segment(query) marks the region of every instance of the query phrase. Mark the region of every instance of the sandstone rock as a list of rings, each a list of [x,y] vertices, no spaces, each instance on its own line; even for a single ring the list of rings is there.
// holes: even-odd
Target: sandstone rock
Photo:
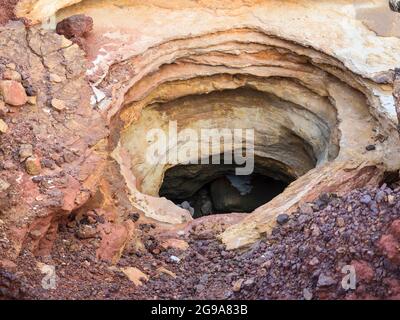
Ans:
[[[56,74],[50,74],[50,81],[57,83],[60,83],[64,80],[61,77]]]
[[[395,197],[392,195],[388,195],[388,203],[390,204],[394,204],[395,202]]]
[[[26,161],[25,160],[33,155],[33,146],[30,144],[22,144],[19,149],[19,158],[20,162]]]
[[[64,36],[61,41],[62,41],[61,46],[62,48],[66,48],[72,46],[73,44],[73,42],[66,38]]]
[[[65,9],[56,16],[65,17],[75,13],[92,14],[95,21],[93,32],[88,39],[90,70],[78,64],[80,55],[76,48],[53,33],[33,28],[26,32],[24,27],[13,33],[8,28],[1,32],[0,56],[7,55],[6,61],[16,61],[37,90],[42,104],[56,94],[59,99],[80,105],[75,112],[59,114],[46,108],[28,108],[13,116],[13,134],[10,144],[2,139],[5,159],[15,156],[23,134],[29,129],[38,152],[52,152],[59,168],[39,183],[34,183],[21,174],[20,165],[15,168],[17,208],[5,208],[6,227],[19,226],[24,230],[25,221],[37,223],[37,214],[49,217],[49,221],[61,219],[81,205],[84,212],[94,205],[107,208],[106,224],[98,223],[102,237],[98,257],[117,262],[136,227],[122,222],[133,208],[156,224],[155,233],[163,226],[173,234],[176,228],[196,227],[192,235],[210,239],[223,232],[221,238],[228,249],[240,248],[265,237],[283,219],[278,215],[295,213],[301,203],[311,202],[322,193],[337,192],[342,195],[355,188],[380,184],[385,172],[399,170],[396,112],[391,98],[393,69],[398,65],[399,41],[386,24],[388,9],[380,11],[379,18],[360,19],[362,12],[376,9],[378,1],[369,1],[367,6],[355,1],[238,1],[142,2],[131,1],[128,9],[109,1],[86,1],[80,6]],[[232,222],[232,214],[192,223],[186,212],[167,200],[158,197],[163,180],[172,166],[148,164],[145,160],[146,133],[151,126],[166,128],[170,120],[177,120],[180,128],[199,130],[203,128],[255,128],[256,173],[272,175],[290,185],[278,196],[252,213]],[[323,201],[312,208],[303,209],[300,220],[311,243],[321,234],[326,238],[328,228],[348,227],[338,219],[334,204]],[[45,20],[59,9],[78,1],[20,0],[15,13],[27,18]],[[227,174],[219,167],[188,172],[184,178],[175,177],[173,191],[191,192],[196,186]],[[44,207],[33,211],[32,199],[45,199],[37,193],[45,191],[55,203],[61,193],[66,206]],[[83,78],[84,73],[105,93],[107,103],[89,106],[92,90]],[[327,211],[333,215],[330,221],[311,221],[315,208],[328,206]],[[328,267],[321,255],[303,253],[306,261],[315,256],[312,270]],[[87,26],[72,23],[70,36],[73,41]],[[31,239],[10,239],[16,252]],[[67,172],[79,179],[73,187],[60,176]],[[42,248],[48,235],[42,232],[33,243]],[[275,257],[273,266],[299,267]],[[319,285],[327,288],[334,278],[320,276]],[[67,78],[48,80],[48,69]],[[294,219],[285,227],[277,232],[287,233],[298,222]],[[349,215],[354,218],[360,209],[359,203],[354,203]],[[212,212],[208,204],[199,206],[203,215]],[[366,211],[375,204],[372,199],[361,208]],[[366,146],[376,145],[375,152],[366,152]],[[49,230],[50,222],[43,223],[41,230]],[[370,27],[374,20],[385,27]],[[50,190],[47,179],[58,185]],[[91,154],[106,161],[88,159]],[[385,142],[379,138],[377,132],[388,138]],[[388,197],[394,208],[397,199]],[[220,187],[218,198],[227,191]],[[74,146],[79,152],[66,152]],[[110,131],[100,129],[101,125],[108,126]],[[223,251],[227,257],[236,253]],[[179,267],[186,265],[186,255]],[[244,294],[241,283],[237,291]],[[195,288],[204,292],[202,284]],[[306,299],[311,292],[302,292]],[[182,151],[183,145],[178,143],[177,148]],[[35,114],[24,114],[29,109]]]
[[[128,267],[126,268],[122,268],[121,271],[127,276],[129,280],[133,282],[135,286],[139,286],[143,285],[143,282],[147,282],[149,279],[149,277],[140,270],[138,268],[132,267]]]
[[[51,103],[52,107],[59,111],[61,111],[65,109],[66,108],[66,104],[63,100],[57,99],[53,98],[55,99],[52,99]]]
[[[369,21],[360,23],[358,6],[346,1],[346,11],[341,4],[301,0],[281,2],[269,1],[243,5],[243,1],[206,2],[192,2],[189,17],[186,10],[172,10],[177,3],[169,3],[162,7],[152,4],[130,5],[127,12],[105,0],[99,9],[96,0],[64,11],[60,15],[93,12],[94,25],[90,58],[92,64],[89,70],[77,68],[108,95],[109,103],[102,106],[102,117],[83,105],[88,102],[84,81],[63,83],[64,91],[56,94],[64,100],[77,93],[76,101],[83,101],[77,114],[53,115],[59,123],[40,122],[49,130],[48,135],[65,147],[64,141],[81,146],[81,158],[100,149],[106,159],[109,155],[103,143],[117,148],[111,153],[119,166],[118,177],[129,190],[129,202],[147,217],[168,224],[186,224],[187,213],[166,200],[157,196],[168,166],[148,165],[145,160],[146,132],[150,125],[164,127],[171,120],[178,120],[182,128],[197,129],[204,127],[256,127],[258,134],[268,139],[254,138],[259,158],[256,166],[292,184],[281,194],[223,232],[222,241],[231,249],[251,244],[272,231],[279,214],[291,214],[301,203],[312,201],[323,192],[346,192],[354,188],[380,183],[383,172],[399,168],[397,141],[393,138],[396,125],[391,97],[392,86],[390,76],[397,63],[400,43],[397,38],[370,31]],[[23,46],[27,39],[39,58],[36,67],[41,67],[41,57],[72,79],[80,73],[69,75],[75,64],[74,48],[52,48],[59,38],[46,34],[53,40],[49,44],[41,32],[22,35],[21,48],[28,54],[32,50]],[[59,1],[51,6],[48,0],[21,1],[16,12],[27,17],[43,19],[71,1]],[[94,195],[99,182],[107,200],[109,182],[99,165],[80,182],[90,185]],[[102,252],[120,253],[127,237],[126,232],[115,232],[114,238],[102,239]],[[60,170],[79,171],[79,161],[58,162]],[[66,67],[42,50],[48,47],[67,60]],[[110,134],[93,133],[96,123],[110,124]],[[374,140],[376,127],[389,137],[383,144]],[[165,25],[174,24],[175,28],[162,28],[149,22],[149,17]],[[36,82],[43,93],[54,84]],[[365,152],[365,146],[372,143],[378,144],[375,152]],[[117,118],[122,120],[115,128],[108,120]],[[181,179],[205,181],[207,170],[201,170],[202,179]],[[111,191],[115,194],[126,193],[122,189]],[[110,20],[103,21],[105,12],[109,13]],[[261,162],[270,157],[277,161]],[[217,229],[224,224],[213,222]],[[115,213],[115,220],[120,221],[121,216]],[[321,33],[321,21],[326,21]],[[46,79],[40,75],[31,79]],[[28,61],[38,58],[30,55]],[[74,210],[75,203],[67,208]],[[53,141],[45,141],[53,147]]]
[[[163,267],[160,267],[156,270],[160,273],[166,274],[170,276],[175,279],[177,278],[177,275],[173,272]]]
[[[27,96],[24,88],[20,83],[13,80],[4,80],[0,81],[0,93],[3,97],[5,102],[10,105],[15,106],[20,106],[24,105],[27,101]]]
[[[52,16],[61,8],[72,5],[83,0],[59,0],[55,2],[52,0],[39,0],[35,1],[29,0],[19,0],[15,8],[15,13],[17,17],[25,17],[35,23],[46,20]]]
[[[269,8],[265,10],[256,10],[257,19],[249,18],[254,16],[251,8],[246,9],[239,6],[240,15],[244,20],[243,25],[247,26],[252,25],[257,30],[261,30],[265,32],[250,34],[245,34],[243,30],[239,32],[229,31],[220,35],[220,38],[214,37],[215,33],[210,31],[211,36],[206,34],[210,29],[217,30],[220,25],[215,23],[214,18],[206,18],[208,23],[214,27],[196,26],[196,34],[201,37],[195,40],[187,39],[188,35],[184,30],[174,31],[169,34],[160,34],[158,40],[154,40],[154,46],[149,45],[153,51],[149,52],[149,59],[143,58],[141,66],[137,63],[139,59],[136,52],[146,51],[142,47],[133,45],[134,51],[131,56],[131,63],[135,66],[130,74],[125,64],[118,72],[112,56],[105,59],[104,63],[100,63],[91,69],[93,78],[104,79],[105,74],[109,71],[109,80],[104,80],[101,86],[102,91],[107,85],[110,93],[114,87],[113,81],[123,69],[124,77],[129,79],[128,72],[132,78],[131,83],[119,91],[114,93],[114,97],[117,104],[112,104],[108,110],[110,115],[118,113],[120,109],[119,103],[125,105],[134,104],[130,111],[125,110],[126,128],[130,125],[129,121],[140,119],[148,119],[147,122],[133,124],[131,129],[127,129],[126,132],[143,132],[139,128],[145,129],[150,124],[159,124],[162,128],[164,124],[154,112],[157,107],[153,106],[150,111],[146,112],[151,103],[155,102],[163,104],[159,109],[166,114],[165,119],[183,114],[179,120],[186,121],[188,128],[193,128],[195,123],[212,119],[216,125],[219,120],[222,125],[233,125],[234,117],[227,117],[228,112],[235,115],[246,114],[245,118],[238,120],[242,123],[249,121],[248,125],[251,126],[259,120],[263,108],[259,108],[259,112],[253,116],[251,121],[246,119],[250,118],[250,110],[240,108],[251,104],[242,101],[241,106],[224,109],[225,113],[217,114],[218,112],[213,113],[219,106],[205,110],[205,106],[212,99],[203,99],[196,104],[187,96],[195,94],[201,96],[206,92],[208,96],[213,96],[212,92],[215,88],[219,90],[228,89],[234,91],[239,88],[243,88],[247,86],[258,89],[258,93],[262,91],[254,79],[238,76],[239,72],[256,74],[267,81],[271,71],[268,67],[269,59],[257,59],[256,55],[252,56],[249,46],[240,47],[233,44],[229,49],[238,54],[233,58],[223,54],[225,48],[214,47],[214,52],[205,50],[204,46],[211,41],[216,44],[227,43],[228,39],[234,39],[238,42],[239,37],[243,37],[243,42],[250,37],[259,39],[257,44],[264,49],[254,48],[255,53],[265,50],[265,43],[271,44],[271,39],[267,38],[265,34],[274,34],[274,40],[279,39],[279,46],[276,42],[272,43],[281,51],[283,46],[292,55],[296,56],[296,60],[300,56],[308,56],[315,61],[319,61],[318,67],[314,69],[315,73],[322,76],[307,87],[313,90],[318,87],[319,96],[341,102],[321,108],[318,112],[322,110],[334,110],[335,115],[332,115],[333,122],[327,121],[319,127],[327,127],[334,128],[337,124],[335,120],[337,114],[340,119],[340,132],[351,132],[354,128],[354,123],[358,123],[365,134],[352,135],[349,141],[344,135],[340,147],[340,159],[353,159],[353,153],[364,157],[365,146],[373,141],[369,141],[371,135],[368,129],[364,128],[366,113],[358,119],[349,120],[346,111],[352,109],[342,104],[345,100],[354,102],[359,99],[352,99],[359,94],[369,96],[371,91],[357,92],[339,87],[335,87],[340,84],[336,83],[325,86],[321,86],[326,73],[332,74],[332,70],[336,70],[338,79],[344,78],[338,73],[342,73],[367,74],[378,82],[390,81],[389,75],[386,71],[390,70],[397,63],[392,58],[395,54],[393,49],[386,49],[389,57],[384,64],[381,59],[360,59],[356,46],[347,47],[343,42],[354,43],[354,39],[350,39],[348,32],[336,16],[330,16],[331,10],[328,14],[314,3],[309,6],[302,6],[295,2],[280,7],[272,2],[268,1],[259,6]],[[350,175],[357,177],[361,171],[364,176],[354,180],[352,183],[366,184],[365,180],[373,182],[372,174],[366,174],[364,170],[355,163],[351,164],[354,169],[340,171],[338,163],[329,168],[324,169],[324,160],[317,155],[314,157],[318,160],[319,168],[313,172],[309,171],[313,165],[311,159],[305,155],[303,161],[297,161],[302,164],[307,163],[307,168],[303,168],[304,172],[296,173],[293,179],[302,176],[301,182],[292,185],[285,191],[285,195],[276,200],[267,207],[254,212],[245,222],[240,223],[240,227],[229,229],[223,235],[225,243],[229,242],[233,246],[242,246],[253,242],[259,239],[260,235],[269,232],[275,221],[277,211],[291,213],[294,206],[307,200],[312,200],[312,196],[317,196],[324,186],[331,191],[342,188],[338,185],[345,175],[350,178],[343,186],[351,181]],[[126,145],[121,144],[121,148],[113,151],[114,158],[121,160],[120,164],[127,184],[132,194],[131,201],[140,207],[147,216],[164,222],[173,221],[158,213],[158,207],[154,206],[154,199],[150,200],[142,194],[157,197],[165,174],[165,167],[160,166],[156,168],[150,166],[146,167],[145,160],[141,158],[146,141],[127,135],[120,140],[127,141]],[[186,52],[182,51],[180,57],[186,56],[179,61],[179,66],[171,66],[171,59],[166,59],[154,66],[151,57],[156,51],[162,56],[161,50],[166,50],[166,41],[171,38],[183,40],[176,49],[182,44],[189,45],[191,49]],[[344,17],[350,27],[359,30],[357,43],[363,44],[367,56],[372,48],[376,45],[376,41],[381,42],[380,37],[372,36],[366,26],[362,26],[353,15]],[[342,36],[329,42],[319,34],[318,28],[310,27],[306,29],[311,33],[306,36],[297,31],[311,24],[315,26],[319,25],[320,15],[325,13],[333,24],[327,24],[327,28],[331,30],[333,34],[338,34]],[[230,95],[225,96],[215,94],[216,105],[221,102],[223,97],[228,101],[237,101],[245,95]],[[281,90],[280,98],[287,100],[288,94],[282,92],[282,88],[287,87],[281,83],[270,90],[270,94],[276,94]],[[302,94],[293,94],[293,101],[297,100],[297,104],[302,106],[314,104],[307,97],[307,103],[299,103],[298,98],[310,95],[301,90]],[[140,28],[133,28],[148,36],[154,32],[146,33],[147,27],[143,22],[134,20]],[[320,142],[323,137],[340,138],[325,131],[319,140],[311,149],[317,149],[321,147]],[[304,62],[296,63],[296,70],[303,70],[304,65],[313,69],[317,64]],[[290,17],[291,24],[284,24],[274,17],[282,15]],[[292,78],[306,80],[301,76],[292,74],[292,67],[282,67]],[[330,56],[335,51],[335,61],[339,60],[343,65],[334,63],[330,58],[321,55],[321,51]],[[230,21],[231,17],[228,15],[220,18],[228,25],[238,26]],[[346,78],[346,86],[353,87],[355,82],[363,82],[361,78],[354,81]],[[334,158],[336,152],[328,149],[320,154]],[[140,70],[147,74],[146,66],[152,66],[152,73],[149,72],[146,76],[136,76]],[[220,73],[231,72],[236,81],[230,81],[229,77],[221,77]],[[308,17],[301,22],[295,19],[303,10],[308,12],[301,17]],[[337,180],[332,185],[326,181],[331,181],[332,174],[328,172],[341,172],[334,176]],[[361,98],[359,108],[354,105],[354,110],[367,110]],[[379,69],[382,74],[373,76],[370,71],[374,68]],[[178,97],[185,101],[185,108],[175,102]],[[95,23],[93,32],[96,33],[96,29],[101,21],[94,16]],[[193,114],[207,114],[207,119],[193,116]],[[297,154],[304,153],[304,148],[300,148],[293,153]],[[286,140],[277,138],[268,145],[273,145],[277,141]],[[75,12],[88,12],[87,7],[83,8]],[[309,51],[310,40],[315,45],[311,46],[316,49]],[[202,80],[194,78],[192,82],[186,81],[196,75]],[[346,99],[342,99],[346,90],[349,94]],[[367,37],[373,44],[365,45]],[[328,118],[327,113],[319,116],[324,119]],[[299,121],[291,121],[289,126],[289,128]],[[375,157],[375,152],[371,152],[367,157]],[[117,53],[109,49],[108,53],[112,55]],[[258,62],[253,64],[254,60],[246,59],[250,56]],[[202,55],[192,54],[193,50],[197,51]],[[285,152],[283,159],[290,159]],[[125,49],[119,53],[128,55]],[[278,57],[279,62],[285,61],[282,57]],[[283,172],[297,171],[292,168]],[[128,149],[136,143],[136,148]],[[319,175],[320,171],[325,171],[324,175]],[[165,43],[165,47],[160,45],[157,49],[157,45]],[[202,16],[201,9],[197,14]],[[266,87],[270,88],[271,80]],[[351,58],[347,54],[352,51]],[[172,210],[168,210],[168,211],[172,217]],[[108,10],[114,10],[109,5]],[[318,186],[316,191],[312,186]],[[267,25],[261,21],[268,21]],[[178,79],[174,85],[170,84]],[[311,4],[306,1],[302,4]],[[191,36],[194,31],[191,27]],[[333,85],[337,90],[332,90]],[[272,119],[280,118],[271,116]],[[107,68],[113,64],[113,68]],[[235,235],[233,230],[238,231]],[[302,175],[308,171],[306,176]],[[377,45],[381,48],[385,46]],[[325,64],[330,67],[325,68]],[[190,108],[191,110],[182,112]],[[336,95],[337,99],[332,97]],[[366,137],[367,139],[360,143]],[[305,188],[301,187],[307,184]],[[326,79],[329,83],[331,80]],[[291,117],[293,113],[289,113]],[[347,120],[347,124],[343,125]]]
[[[36,105],[37,103],[37,96],[28,96],[28,100],[27,102],[31,105]]]
[[[58,23],[56,29],[57,33],[64,36],[69,39],[76,37],[83,37],[93,29],[93,18],[81,14],[79,15],[75,15],[67,18]]]
[[[97,249],[96,256],[100,259],[116,264],[119,260],[125,248],[131,239],[133,235],[134,229],[134,223],[129,220],[121,224],[113,224],[109,223],[101,225],[100,232],[101,240],[99,248]]]
[[[40,159],[34,156],[30,156],[30,157],[26,159],[25,163],[25,167],[28,174],[32,175],[36,175],[40,174],[41,170],[42,170],[41,166]]]
[[[161,244],[162,247],[166,249],[175,249],[185,251],[189,246],[189,245],[186,241],[178,239],[168,239]]]
[[[3,134],[8,132],[8,128],[9,130],[7,123],[2,119],[0,119],[0,133],[4,133]]]
[[[90,192],[86,190],[80,190],[76,195],[74,202],[77,206],[81,206],[81,205],[85,204],[90,197]]]
[[[30,232],[30,236],[35,240],[40,239],[42,236],[42,232],[39,230],[33,230]]]
[[[8,69],[6,69],[3,74],[3,79],[6,80],[12,80],[17,82],[21,82],[22,80],[21,74],[14,70]]]

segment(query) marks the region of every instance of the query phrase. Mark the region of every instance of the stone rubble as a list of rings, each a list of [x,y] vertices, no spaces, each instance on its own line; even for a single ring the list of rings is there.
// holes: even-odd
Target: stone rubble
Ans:
[[[271,235],[254,244],[250,250],[226,251],[215,237],[205,240],[197,240],[194,233],[183,237],[190,246],[184,251],[175,248],[163,249],[156,253],[145,251],[131,253],[125,252],[115,267],[108,267],[107,263],[95,259],[94,250],[99,240],[87,239],[82,243],[68,227],[62,227],[60,238],[57,242],[52,255],[58,269],[59,287],[50,293],[40,287],[41,274],[32,272],[30,265],[33,261],[29,252],[25,250],[17,262],[17,268],[21,273],[11,283],[14,287],[27,289],[31,297],[39,298],[110,299],[144,299],[148,298],[171,299],[272,299],[399,299],[400,283],[398,276],[399,262],[393,248],[398,248],[400,217],[400,185],[391,188],[387,187],[355,190],[341,197],[332,197],[328,203],[318,205],[319,200],[311,203],[316,208],[309,221],[299,221],[299,217],[304,214],[299,211],[293,214],[285,225],[275,227]],[[346,266],[354,267],[356,278],[356,289],[344,290],[341,284],[347,273],[343,271]],[[369,206],[359,200],[368,195],[375,202],[381,192],[386,193],[379,205],[379,214],[374,214]],[[314,236],[308,231],[314,223],[325,232]],[[339,227],[336,222],[339,217],[348,222],[344,227]],[[395,197],[396,203],[390,204],[387,200],[388,195]],[[179,263],[173,262],[170,257],[181,257]],[[72,274],[80,279],[79,284],[71,278]],[[388,236],[392,237],[393,244],[388,245]],[[347,209],[350,204],[353,208],[350,214]],[[319,263],[307,263],[315,258]],[[5,291],[12,296],[12,290]]]

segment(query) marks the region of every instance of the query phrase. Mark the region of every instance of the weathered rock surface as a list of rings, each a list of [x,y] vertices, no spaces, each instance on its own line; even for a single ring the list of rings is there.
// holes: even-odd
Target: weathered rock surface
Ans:
[[[0,67],[16,67],[23,76],[23,88],[20,83],[7,80],[2,82],[2,94],[6,103],[12,105],[25,105],[16,112],[9,112],[4,115],[4,119],[8,124],[8,131],[0,135],[1,157],[1,179],[6,180],[10,187],[3,191],[0,203],[1,235],[6,243],[0,253],[0,257],[16,258],[24,245],[37,254],[48,254],[57,235],[58,223],[73,210],[84,204],[81,202],[82,194],[96,191],[96,178],[92,176],[104,158],[94,149],[94,145],[108,134],[100,114],[90,106],[91,89],[85,78],[85,61],[79,48],[66,43],[62,37],[50,32],[34,28],[27,30],[22,23],[15,22],[0,28]],[[63,115],[51,110],[51,102],[54,98],[64,101],[66,108]],[[53,83],[49,81],[50,68],[52,73],[57,73],[64,76],[63,83]],[[37,97],[36,104],[26,104],[27,98],[26,92]]]
[[[304,35],[296,34],[296,21],[284,27],[273,18],[284,15],[290,17],[290,10],[300,10],[296,5],[285,7],[285,13],[276,13],[280,10],[270,3],[267,12],[259,9],[257,16],[268,15],[268,32],[265,25],[259,26],[265,33],[247,29],[226,29],[230,23],[228,18],[221,16],[219,22],[224,24],[225,30],[216,32],[215,20],[202,17],[201,21],[207,21],[207,30],[202,24],[190,30],[197,37],[185,39],[184,30],[174,31],[177,40],[164,43],[148,52],[149,59],[153,60],[156,51],[160,60],[155,63],[148,62],[145,49],[135,42],[136,49],[142,53],[108,69],[107,64],[111,56],[106,57],[89,72],[95,82],[107,69],[109,73],[100,85],[102,91],[109,92],[115,75],[120,74],[127,79],[125,87],[121,87],[124,97],[114,94],[116,103],[109,103],[109,115],[117,114],[119,103],[127,105],[119,117],[125,122],[125,130],[121,133],[120,143],[113,153],[120,165],[133,171],[124,170],[125,180],[138,181],[140,185],[133,184],[129,188],[135,195],[132,201],[138,203],[138,191],[155,197],[161,185],[164,173],[169,166],[161,165],[155,168],[144,161],[145,130],[148,126],[166,128],[167,120],[176,120],[184,128],[198,129],[209,126],[207,119],[218,121],[215,127],[234,127],[236,122],[248,121],[257,128],[257,121],[250,116],[252,111],[242,106],[254,105],[254,99],[245,102],[246,91],[236,89],[249,87],[260,93],[259,109],[255,110],[263,130],[269,129],[268,136],[280,137],[282,132],[268,128],[259,113],[268,110],[263,104],[267,92],[286,101],[280,110],[290,110],[290,103],[304,107],[303,116],[310,121],[310,125],[303,125],[301,135],[292,124],[286,126],[303,138],[291,156],[286,155],[277,159],[287,162],[274,172],[291,173],[296,179],[316,165],[317,169],[302,177],[299,182],[285,191],[281,199],[282,207],[276,202],[257,211],[239,225],[225,232],[222,239],[231,248],[251,243],[268,231],[275,220],[271,210],[278,213],[295,208],[302,199],[311,199],[326,189],[346,190],[365,184],[376,184],[385,169],[380,166],[382,162],[396,170],[399,164],[394,153],[383,155],[381,149],[398,150],[398,141],[394,134],[397,121],[393,102],[381,104],[391,100],[391,90],[386,90],[383,82],[391,83],[398,56],[392,46],[386,53],[392,58],[379,60],[372,58],[371,48],[389,48],[389,45],[378,45],[377,41],[386,41],[381,37],[372,38],[368,31],[354,21],[357,17],[345,16],[350,26],[360,31],[360,40],[344,40],[350,33],[335,23],[335,15],[331,11],[326,17],[332,22],[324,28],[333,28],[335,34],[341,33],[340,40],[327,42],[321,39],[315,27],[311,27],[315,13],[308,11],[306,24],[310,34],[303,40]],[[351,52],[351,45],[344,48],[344,43],[361,43],[368,38],[375,44],[362,51],[367,55],[371,55],[369,59],[361,59]],[[366,155],[367,146],[383,140],[395,147],[383,147]],[[314,152],[313,156],[305,160],[308,156],[300,151],[302,143],[311,145]],[[147,203],[139,206],[148,216],[159,219]],[[265,154],[270,146],[257,138],[256,147]],[[228,108],[230,116],[216,106],[221,99]],[[308,112],[318,115],[318,119],[324,119],[324,123],[316,125],[319,120],[311,120],[312,116],[304,116]],[[240,7],[242,14],[240,23],[250,24],[244,9]],[[375,135],[375,126],[387,128],[387,133]],[[160,30],[150,32],[164,39],[171,38]],[[312,37],[314,50],[300,46],[308,43]],[[80,11],[78,7],[69,13],[94,12],[87,8]],[[311,139],[307,136],[322,128],[327,128]],[[274,34],[280,38],[279,43],[269,38],[266,34]],[[366,81],[354,75],[361,74],[373,81]],[[271,147],[276,140],[285,141],[281,138],[271,138]],[[308,56],[312,64],[297,55]],[[291,87],[292,96],[282,89]],[[300,79],[301,85],[293,83],[291,79]],[[163,60],[163,52],[173,55]],[[275,119],[281,119],[284,115],[270,115]],[[254,40],[250,46],[245,40],[250,38]],[[259,78],[270,85],[263,87]],[[304,120],[298,119],[287,122],[299,123]],[[94,14],[95,28],[92,32],[96,33],[96,14]],[[347,107],[350,100],[354,103],[351,108]],[[145,28],[135,28],[145,33]],[[182,18],[182,26],[188,21]],[[282,145],[281,151],[289,149]],[[383,66],[383,61],[392,65]],[[385,139],[391,136],[392,143]],[[200,17],[203,11],[196,11]],[[206,43],[214,46],[203,47]],[[329,57],[334,52],[335,59]],[[289,112],[290,118],[295,113]]]
[[[19,0],[15,8],[15,13],[18,17],[22,16],[30,20],[35,23],[40,21],[44,21],[54,15],[60,9],[64,7],[69,6],[82,1],[83,0],[59,0],[55,1],[49,0]]]
[[[16,259],[24,246],[39,255],[49,254],[56,240],[59,226],[66,224],[83,243],[93,243],[97,259],[117,264],[126,251],[140,254],[144,249],[159,255],[166,249],[158,239],[175,239],[177,231],[192,232],[197,239],[208,240],[218,233],[227,250],[250,245],[271,234],[284,213],[283,226],[290,224],[290,215],[303,205],[327,193],[346,195],[355,188],[379,186],[387,172],[396,172],[400,169],[398,123],[400,114],[398,72],[400,57],[400,40],[394,31],[382,27],[381,21],[395,19],[384,1],[364,1],[318,2],[309,0],[289,1],[213,1],[190,2],[177,0],[162,4],[155,0],[140,4],[136,1],[34,1],[22,0],[16,7],[16,14],[34,22],[45,21],[54,14],[60,22],[58,31],[70,38],[85,36],[86,60],[82,50],[65,38],[38,26],[28,29],[21,23],[15,22],[0,28],[0,70],[15,69],[21,76],[21,84],[11,71],[2,82],[1,92],[6,104],[24,108],[2,109],[3,129],[0,136],[1,164],[0,178],[8,184],[1,195],[0,230],[6,244],[0,258]],[[180,130],[254,128],[255,136],[244,141],[253,142],[257,172],[291,183],[285,191],[247,216],[234,214],[193,220],[189,212],[159,195],[165,174],[172,164],[146,162],[146,151],[151,142],[146,135],[150,128],[159,128],[166,133],[170,121],[176,121]],[[200,186],[211,177],[201,169],[197,177],[178,179],[176,193]],[[382,250],[394,264],[398,258],[394,252],[395,235],[388,235],[379,243]],[[188,142],[179,141],[165,152],[194,151],[200,142],[195,139]],[[337,279],[328,271],[319,278],[321,287],[333,287]],[[237,291],[246,297],[246,288],[257,286],[252,279],[242,279]],[[355,260],[365,279],[371,279],[371,272],[363,262]],[[84,222],[75,219],[93,210],[100,213]],[[310,234],[318,238],[323,232],[316,220]],[[299,220],[306,224],[313,208],[309,206]],[[212,178],[221,173],[220,167],[208,171]],[[339,228],[346,228],[346,221],[334,219]],[[240,142],[227,148],[231,151],[243,148]],[[206,157],[219,154],[220,150],[209,149]],[[68,18],[81,13],[91,18]],[[369,205],[374,199],[365,198],[361,204]],[[315,257],[311,265],[316,267],[321,261]],[[195,284],[200,292],[203,284]],[[191,159],[200,159],[194,152]]]

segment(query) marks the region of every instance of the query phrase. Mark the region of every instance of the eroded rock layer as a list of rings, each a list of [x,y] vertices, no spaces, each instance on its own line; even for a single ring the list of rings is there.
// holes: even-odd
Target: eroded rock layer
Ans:
[[[254,129],[254,138],[246,137],[243,142],[253,142],[257,172],[291,183],[281,194],[245,217],[235,215],[229,228],[221,230],[220,239],[229,250],[252,244],[273,229],[279,214],[293,212],[300,205],[314,200],[323,192],[344,193],[359,187],[375,186],[381,183],[386,172],[396,172],[400,169],[398,123],[393,91],[400,55],[400,39],[377,23],[378,18],[395,19],[384,1],[344,1],[338,2],[292,1],[154,1],[84,1],[20,1],[15,10],[16,15],[30,20],[32,24],[52,17],[58,21],[75,14],[84,14],[93,18],[93,29],[78,40],[86,54],[70,41],[38,26],[27,29],[20,23],[12,23],[0,29],[0,70],[4,81],[13,81],[19,84],[3,83],[2,95],[5,105],[1,121],[2,179],[1,227],[6,249],[0,254],[16,258],[24,245],[41,254],[49,253],[60,221],[95,210],[103,222],[97,227],[82,227],[78,234],[82,239],[100,236],[96,257],[117,263],[126,248],[134,250],[142,246],[139,229],[131,212],[138,214],[139,220],[154,223],[157,234],[176,234],[194,223],[189,211],[158,195],[167,170],[182,163],[147,162],[145,157],[149,144],[147,133],[152,127],[168,133],[170,121],[175,121],[180,130],[189,129],[197,133],[204,129]],[[201,141],[190,139],[167,148],[166,152],[195,151]],[[7,100],[7,92],[16,87],[21,89],[21,101]],[[192,181],[194,190],[209,180],[204,178]],[[243,147],[232,142],[229,148],[233,151]],[[211,149],[205,156],[210,157],[221,152]],[[193,152],[192,159],[199,159],[199,155]]]

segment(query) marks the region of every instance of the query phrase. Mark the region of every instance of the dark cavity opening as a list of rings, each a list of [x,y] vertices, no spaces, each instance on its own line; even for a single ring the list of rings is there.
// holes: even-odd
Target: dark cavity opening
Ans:
[[[264,167],[256,167],[254,173],[246,176],[235,175],[235,165],[180,165],[167,170],[165,174],[163,183],[158,194],[172,201],[176,204],[190,211],[194,218],[215,214],[236,212],[239,213],[249,213],[271,200],[284,191],[284,190],[293,179],[281,172],[275,172]]]

